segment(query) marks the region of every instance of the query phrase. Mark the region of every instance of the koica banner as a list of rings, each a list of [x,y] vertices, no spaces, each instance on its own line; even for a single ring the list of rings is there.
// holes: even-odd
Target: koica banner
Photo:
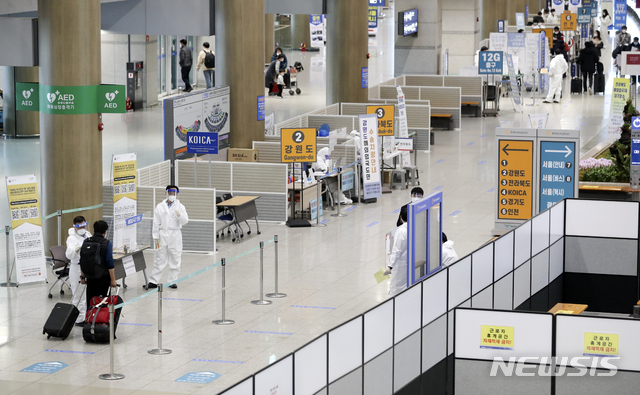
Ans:
[[[367,199],[381,197],[382,193],[381,188],[380,165],[379,161],[380,153],[380,148],[378,144],[378,133],[377,128],[378,124],[377,117],[374,113],[369,115],[359,115],[359,126],[361,141],[361,156],[364,198]]]
[[[13,232],[15,258],[18,283],[27,283],[46,280],[46,263],[44,253],[43,237],[36,176],[31,174],[25,176],[7,177],[6,182]]]
[[[114,155],[112,163],[114,212],[113,215],[114,233],[113,248],[119,250],[126,246],[130,250],[135,250],[137,245],[136,234],[137,224],[127,225],[127,219],[134,218],[137,214],[137,162],[135,153]]]

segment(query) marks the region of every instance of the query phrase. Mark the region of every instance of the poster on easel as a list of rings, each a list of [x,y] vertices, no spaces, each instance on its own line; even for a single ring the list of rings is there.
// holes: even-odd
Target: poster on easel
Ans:
[[[321,14],[309,14],[310,22],[310,29],[311,47],[317,48],[324,47],[324,42],[326,41],[325,34],[325,24],[324,22],[325,16]]]
[[[113,183],[113,200],[114,204],[113,223],[113,246],[114,250],[124,250],[125,246],[130,251],[136,249],[137,245],[137,224],[127,225],[127,220],[137,216],[137,158],[136,153],[113,155],[112,165]]]
[[[46,262],[44,252],[44,244],[37,186],[37,180],[35,175],[7,177],[6,181],[13,233],[15,261],[17,276],[17,282],[20,284],[46,280]]]

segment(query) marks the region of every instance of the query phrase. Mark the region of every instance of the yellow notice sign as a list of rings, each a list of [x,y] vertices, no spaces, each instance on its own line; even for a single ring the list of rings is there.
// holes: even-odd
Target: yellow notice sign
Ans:
[[[514,327],[489,325],[481,325],[481,333],[480,348],[510,350],[514,348]]]
[[[39,209],[39,202],[38,197],[37,184],[35,176],[24,176],[22,177],[13,177],[8,179],[7,186],[10,209],[12,228],[15,229],[26,222],[34,225],[41,226],[41,217]]]
[[[525,220],[531,218],[533,206],[532,202],[533,196],[532,177],[533,179],[533,141],[529,140],[499,140],[499,180],[498,219],[504,219]]]
[[[575,13],[570,13],[569,11],[565,11],[565,12],[561,14],[561,23],[560,30],[563,31],[573,31],[577,30],[577,14]]]
[[[299,129],[291,128],[283,129],[281,131],[281,163],[304,162],[316,162],[317,146],[316,129],[312,128],[301,128]]]
[[[567,314],[571,315],[574,314],[574,311],[570,310],[559,310],[554,314]]]
[[[115,155],[113,162],[113,191],[114,203],[119,201],[121,199],[127,197],[133,200],[137,200],[136,176],[137,174],[137,163],[135,154],[126,154],[122,155]],[[126,160],[126,155],[132,155],[131,160]]]
[[[618,356],[620,351],[619,346],[619,334],[596,333],[586,332],[584,334],[584,356]]]
[[[368,105],[367,108],[367,114],[376,114],[378,121],[378,136],[394,136],[395,107],[395,105]]]

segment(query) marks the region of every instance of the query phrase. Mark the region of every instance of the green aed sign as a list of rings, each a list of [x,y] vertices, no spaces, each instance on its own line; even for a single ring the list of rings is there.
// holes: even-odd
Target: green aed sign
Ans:
[[[20,111],[39,111],[43,113],[72,115],[83,114],[108,113],[126,113],[125,87],[121,85],[73,86],[54,86],[40,85],[36,83],[16,83],[16,109]]]

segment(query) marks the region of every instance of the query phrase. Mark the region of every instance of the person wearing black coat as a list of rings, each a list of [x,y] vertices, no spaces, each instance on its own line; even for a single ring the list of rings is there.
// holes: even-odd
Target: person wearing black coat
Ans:
[[[265,88],[269,89],[270,94],[271,93],[273,86],[278,75],[281,64],[284,60],[284,55],[280,53],[280,56],[276,59],[271,62],[265,73]]]
[[[590,96],[593,92],[592,90],[593,84],[593,75],[596,70],[596,66],[599,60],[596,49],[594,45],[591,41],[585,42],[585,48],[581,50],[577,62],[581,67],[583,82],[583,87],[585,92],[589,92]]]

